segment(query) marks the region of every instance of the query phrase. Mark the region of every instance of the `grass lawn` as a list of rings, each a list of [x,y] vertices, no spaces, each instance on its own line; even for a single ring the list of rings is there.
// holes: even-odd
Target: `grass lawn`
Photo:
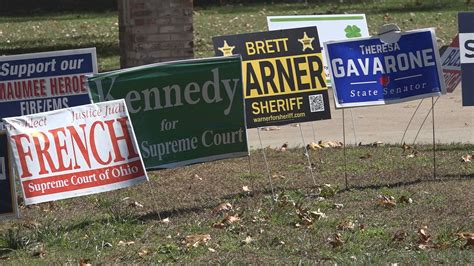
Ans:
[[[455,234],[463,232],[474,232],[474,165],[461,162],[461,157],[473,151],[474,145],[439,145],[437,156],[437,178],[432,177],[432,154],[430,145],[418,147],[417,155],[412,157],[400,147],[391,146],[373,147],[351,147],[347,149],[347,170],[350,189],[345,188],[343,150],[339,149],[324,149],[312,152],[314,183],[301,148],[285,151],[267,150],[277,201],[273,202],[261,150],[252,151],[250,158],[238,158],[149,173],[151,179],[149,183],[117,191],[21,208],[22,220],[0,223],[0,264],[101,263],[174,263],[201,264],[209,263],[296,264],[302,263],[355,264],[470,264],[474,263],[474,248]],[[390,22],[397,23],[405,30],[426,27],[435,27],[440,45],[449,43],[457,31],[457,11],[474,10],[474,4],[466,6],[463,1],[425,1],[439,3],[432,6],[416,6],[413,1],[374,1],[368,4],[340,5],[267,4],[204,8],[197,9],[194,16],[196,57],[212,56],[211,36],[266,30],[266,15],[346,13],[367,13],[370,33],[375,33],[379,25]],[[0,16],[0,54],[13,54],[97,46],[101,71],[118,68],[118,21],[116,12],[105,13],[33,14],[29,16]]]
[[[320,262],[344,264],[354,263],[363,264],[413,263],[422,264],[442,263],[449,264],[468,264],[474,262],[474,249],[464,248],[466,240],[458,240],[456,233],[474,231],[474,219],[473,164],[460,162],[461,156],[474,147],[465,145],[448,145],[438,147],[438,178],[432,178],[431,147],[420,147],[417,156],[409,159],[400,147],[360,147],[347,149],[349,190],[344,187],[343,149],[324,149],[311,153],[316,184],[314,185],[301,148],[283,152],[267,149],[277,202],[273,203],[261,151],[251,152],[251,174],[247,158],[233,159],[150,173],[151,183],[112,192],[20,208],[23,218],[18,221],[1,223],[0,230],[1,259],[14,264],[47,263],[76,263],[82,261],[97,263],[118,263],[173,262],[198,264],[211,263],[286,263],[291,264]],[[209,239],[206,244],[186,241],[186,237],[206,234]],[[425,227],[430,237],[426,245],[421,242],[418,230]],[[394,202],[379,203],[380,196],[393,197]],[[233,209],[219,211],[218,205],[229,203]],[[250,191],[243,191],[246,185]]]

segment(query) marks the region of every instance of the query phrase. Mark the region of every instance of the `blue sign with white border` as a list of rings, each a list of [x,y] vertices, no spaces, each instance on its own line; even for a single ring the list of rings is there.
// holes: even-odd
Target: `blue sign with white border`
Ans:
[[[6,56],[0,57],[0,119],[8,117],[25,115],[71,107],[91,103],[89,92],[85,84],[86,80],[86,75],[97,73],[96,48],[80,49],[26,54]],[[0,124],[0,130],[4,130],[3,121]]]
[[[0,220],[11,219],[18,218],[18,211],[17,198],[14,179],[8,146],[7,136],[5,132],[0,132]]]
[[[463,106],[474,106],[474,12],[460,12],[458,16],[459,30],[459,44],[460,50],[462,85],[462,100]]]
[[[347,40],[324,42],[326,52],[328,65],[332,78],[335,102],[337,108],[388,104],[401,102],[428,97],[438,96],[445,93],[445,87],[435,35],[433,29],[424,29],[400,33],[400,39],[393,43],[385,43],[378,37],[362,38]]]

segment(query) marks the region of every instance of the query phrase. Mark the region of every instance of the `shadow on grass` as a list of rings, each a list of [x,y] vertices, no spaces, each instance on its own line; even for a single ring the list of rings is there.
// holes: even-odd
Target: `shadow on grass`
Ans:
[[[473,174],[459,175],[445,175],[436,179],[431,178],[421,178],[413,180],[382,184],[353,185],[348,188],[345,188],[338,191],[338,194],[358,190],[367,190],[387,188],[393,188],[409,186],[423,183],[434,182],[441,182],[460,181],[474,179],[474,172]],[[215,204],[213,201],[212,203],[191,207],[169,209],[161,211],[153,211],[144,215],[138,216],[135,218],[143,222],[163,219],[170,217],[177,217],[192,213],[196,213],[215,208]],[[264,189],[262,190],[255,190],[248,194],[243,195],[243,193],[235,193],[226,195],[217,199],[218,201],[222,201],[234,199],[238,197],[253,198],[264,195],[269,196],[271,195],[271,189]],[[298,188],[281,188],[275,188],[275,194],[280,194],[282,192]],[[312,189],[317,188],[314,186],[310,186],[306,189]]]
[[[392,183],[384,184],[362,185],[351,185],[347,188],[341,189],[338,193],[348,192],[354,190],[378,189],[387,188],[394,188],[408,186],[422,183],[435,182],[463,181],[464,180],[474,179],[474,172],[473,174],[459,175],[445,175],[435,179],[431,177],[423,179],[421,178],[413,180],[407,181],[403,181]]]

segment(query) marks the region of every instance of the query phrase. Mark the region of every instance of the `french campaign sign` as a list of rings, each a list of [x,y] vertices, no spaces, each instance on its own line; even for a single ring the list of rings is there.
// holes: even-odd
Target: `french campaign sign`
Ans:
[[[458,17],[459,27],[459,34],[461,66],[462,78],[462,96],[463,106],[474,106],[474,12],[460,12]]]
[[[332,78],[336,105],[337,108],[375,105],[394,103],[427,97],[438,96],[445,92],[445,88],[435,34],[431,28],[400,33],[398,41],[391,43],[385,43],[379,37],[361,38],[354,40],[331,41],[324,44],[327,55],[327,60]]]
[[[98,193],[123,188],[149,180],[147,175],[132,126],[125,101],[121,99],[102,103],[85,105],[24,116],[5,118],[8,139],[12,152],[12,159],[21,184],[26,205]]]
[[[82,49],[37,53],[6,56],[0,57],[0,119],[15,116],[26,115],[70,107],[91,103],[90,98],[87,88],[85,87],[86,75],[90,74],[97,73],[96,48],[86,48]],[[4,130],[4,125],[0,121],[0,130]]]

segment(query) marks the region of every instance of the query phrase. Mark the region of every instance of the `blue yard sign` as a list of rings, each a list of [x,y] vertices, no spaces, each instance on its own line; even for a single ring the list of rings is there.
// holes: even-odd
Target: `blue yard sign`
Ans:
[[[87,89],[85,85],[86,75],[97,73],[97,69],[96,52],[95,48],[81,49],[27,54],[7,56],[0,57],[0,119],[8,117],[32,114],[86,104],[90,103],[90,97]],[[3,123],[0,123],[0,130],[4,129]]]
[[[18,211],[16,198],[14,178],[7,146],[7,135],[4,133],[0,133],[0,220],[16,218],[18,217]]]
[[[327,55],[327,60],[332,78],[336,107],[340,108],[362,106],[377,105],[401,102],[427,97],[438,96],[445,92],[445,88],[435,34],[431,28],[400,33],[399,41],[392,43],[385,43],[379,37],[361,38],[354,40],[332,41],[324,44]]]
[[[463,106],[474,106],[474,12],[460,12],[458,22],[459,20],[459,42],[461,62],[462,82],[462,96]]]

